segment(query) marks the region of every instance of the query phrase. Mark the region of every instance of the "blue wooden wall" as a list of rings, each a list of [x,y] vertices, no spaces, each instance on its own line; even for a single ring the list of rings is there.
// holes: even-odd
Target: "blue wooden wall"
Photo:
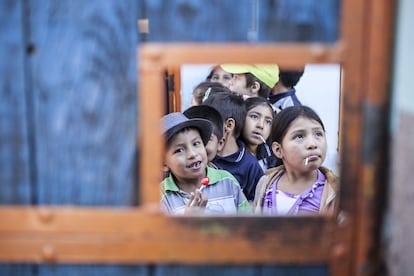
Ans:
[[[230,1],[214,0],[208,1],[112,0],[0,0],[0,205],[35,205],[129,206],[138,204],[136,139],[139,128],[137,120],[139,97],[136,88],[138,83],[136,49],[139,44],[148,41],[212,41],[216,42],[253,41],[313,41],[334,42],[338,37],[338,13],[339,1],[318,0],[312,1],[276,0],[258,1],[250,0]],[[0,264],[0,275],[235,275],[327,275],[326,266],[236,266],[128,265],[63,265],[7,264]],[[140,35],[137,30],[138,18],[150,18],[150,34]]]

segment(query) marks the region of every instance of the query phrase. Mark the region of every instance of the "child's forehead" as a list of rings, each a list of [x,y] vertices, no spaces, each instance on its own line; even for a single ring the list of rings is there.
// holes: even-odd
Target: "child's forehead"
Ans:
[[[245,78],[246,74],[247,73],[237,73],[232,75],[234,76],[232,77],[239,78]]]
[[[266,115],[271,115],[269,116],[273,117],[273,109],[266,103],[261,103],[257,105],[256,105],[248,110],[247,113],[259,112],[260,113],[266,113]]]
[[[288,129],[289,131],[293,131],[297,129],[302,129],[311,127],[312,128],[322,128],[322,125],[316,120],[312,118],[301,116],[293,120]]]
[[[170,140],[170,144],[177,143],[184,141],[185,141],[190,138],[191,139],[197,138],[201,137],[200,133],[198,129],[194,127],[187,127],[180,130],[172,136]]]

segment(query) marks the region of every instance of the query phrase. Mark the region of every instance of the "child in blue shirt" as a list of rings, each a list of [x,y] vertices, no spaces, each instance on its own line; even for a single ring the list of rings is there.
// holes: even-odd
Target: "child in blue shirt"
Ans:
[[[210,95],[203,104],[211,106],[220,112],[224,122],[224,145],[221,151],[219,151],[213,162],[218,168],[228,171],[238,180],[244,193],[249,201],[253,201],[256,187],[258,181],[263,174],[263,171],[255,157],[247,151],[244,142],[240,138],[246,115],[246,107],[242,96],[231,93],[227,93],[223,92]]]
[[[304,73],[304,70],[281,70],[279,74],[279,80],[272,90],[269,96],[269,100],[274,108],[281,110],[290,106],[298,106],[302,105],[296,94],[296,90],[295,87]]]

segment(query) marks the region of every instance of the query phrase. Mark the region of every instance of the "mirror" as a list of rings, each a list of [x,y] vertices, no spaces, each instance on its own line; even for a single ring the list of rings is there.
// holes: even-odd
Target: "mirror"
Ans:
[[[325,126],[328,143],[328,152],[324,164],[338,174],[338,164],[339,122],[340,106],[341,66],[338,64],[307,64],[304,68],[304,73],[295,87],[297,96],[303,105],[308,105],[316,111],[321,118]],[[191,106],[192,92],[199,83],[205,81],[214,64],[184,64],[180,66],[180,87],[179,89],[181,105],[179,110],[183,111]]]
[[[328,168],[338,175],[338,170],[339,127],[341,72],[341,66],[338,64],[305,64],[303,73],[295,87],[297,96],[302,104],[310,107],[315,110],[321,119],[324,125],[326,138],[328,146],[323,166]],[[185,111],[192,106],[192,96],[194,88],[200,83],[205,81],[215,64],[181,64],[179,68],[169,69],[168,78],[166,80],[168,105],[169,111]]]

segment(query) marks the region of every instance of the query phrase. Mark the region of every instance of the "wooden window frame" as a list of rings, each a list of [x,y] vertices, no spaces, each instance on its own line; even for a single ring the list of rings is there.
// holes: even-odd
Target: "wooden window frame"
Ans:
[[[380,227],[381,220],[378,216],[378,208],[374,203],[378,196],[374,189],[386,181],[380,178],[387,154],[378,149],[367,150],[367,145],[378,143],[377,139],[383,137],[387,122],[389,91],[393,13],[395,2],[386,0],[343,0],[341,12],[341,33],[339,41],[334,44],[290,44],[284,43],[248,44],[146,44],[139,47],[140,100],[139,117],[141,128],[137,143],[141,153],[140,182],[140,206],[136,208],[99,208],[36,206],[24,207],[0,206],[0,261],[22,263],[169,263],[195,264],[199,263],[222,264],[327,264],[332,275],[361,275],[363,267],[375,266],[379,259],[378,254],[368,254],[369,250],[380,251],[375,229]],[[341,186],[338,216],[294,217],[167,217],[158,210],[160,173],[162,161],[163,144],[159,132],[159,118],[163,115],[164,97],[164,83],[165,69],[183,64],[212,63],[276,63],[284,67],[296,67],[309,63],[340,63],[344,72],[342,88],[340,133],[341,149]],[[377,136],[366,135],[364,131],[366,125],[380,128]]]

